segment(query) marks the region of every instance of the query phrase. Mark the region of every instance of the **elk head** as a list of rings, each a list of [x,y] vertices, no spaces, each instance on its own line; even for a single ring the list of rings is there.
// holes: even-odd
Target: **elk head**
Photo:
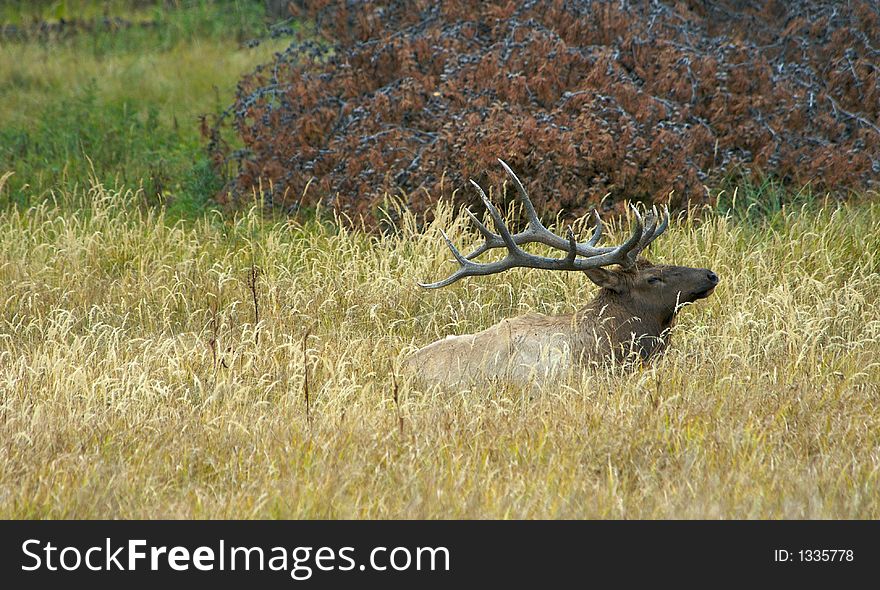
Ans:
[[[600,267],[584,271],[590,280],[602,289],[600,296],[607,302],[616,302],[636,317],[645,318],[656,318],[662,329],[669,327],[678,308],[685,303],[691,303],[707,297],[713,292],[719,281],[718,276],[709,269],[667,265],[656,265],[644,259],[639,259],[631,266],[618,269],[611,269]]]
[[[597,246],[603,231],[602,221],[594,209],[595,227],[592,237],[587,242],[578,242],[569,226],[566,238],[553,234],[541,223],[524,187],[516,175],[504,161],[499,160],[516,187],[519,201],[528,220],[527,229],[512,235],[499,213],[478,184],[471,180],[494,222],[497,233],[491,232],[470,210],[464,209],[486,241],[468,255],[462,255],[444,232],[443,237],[460,267],[449,277],[437,282],[420,285],[426,288],[443,287],[465,277],[495,274],[516,267],[523,267],[550,270],[583,271],[602,290],[597,298],[622,310],[632,319],[658,326],[661,331],[670,325],[679,306],[709,296],[719,281],[717,275],[709,269],[654,264],[639,258],[639,254],[668,227],[669,215],[665,206],[659,215],[655,207],[644,222],[637,208],[632,207],[635,222],[630,236],[620,245],[608,247]],[[526,252],[520,246],[529,243],[541,243],[565,253],[561,258],[544,257]],[[507,257],[487,264],[473,261],[483,253],[493,248],[507,248]]]

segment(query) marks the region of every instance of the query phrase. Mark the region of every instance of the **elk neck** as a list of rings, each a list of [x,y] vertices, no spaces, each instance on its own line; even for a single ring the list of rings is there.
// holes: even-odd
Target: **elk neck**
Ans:
[[[669,337],[668,329],[674,324],[675,316],[674,312],[665,317],[655,317],[639,307],[632,297],[626,294],[622,295],[603,287],[594,298],[577,313],[583,327],[597,328],[602,327],[601,331],[608,335],[612,346],[624,345],[635,340],[642,358],[646,359],[666,347]]]

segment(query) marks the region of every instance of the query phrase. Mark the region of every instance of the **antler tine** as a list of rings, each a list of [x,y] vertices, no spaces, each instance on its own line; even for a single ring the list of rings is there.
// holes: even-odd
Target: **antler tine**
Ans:
[[[461,264],[467,263],[467,261],[453,243],[448,236],[443,230],[440,230],[442,236],[448,247],[457,261]]]
[[[468,274],[465,267],[461,267],[447,278],[433,283],[417,283],[420,287],[428,289],[435,289],[447,286],[467,276],[472,276],[474,275]]]
[[[482,235],[488,240],[492,239],[497,236],[489,230],[474,214],[468,207],[464,209],[465,212],[476,226]]]
[[[570,245],[568,254],[565,260],[567,264],[572,265],[574,264],[577,254],[577,243],[571,225],[567,229],[567,237]]]
[[[418,285],[424,288],[439,288],[450,284],[468,275],[466,274],[468,267],[472,265],[460,252],[448,236],[445,231],[441,229],[440,232],[446,244],[458,263],[460,264],[460,268],[448,278],[434,283],[423,283],[419,282]]]
[[[635,262],[636,257],[632,256],[632,251],[637,251],[639,244],[644,234],[644,223],[641,215],[636,206],[630,203],[630,208],[635,218],[633,229],[627,241],[616,249],[616,253],[621,256],[620,264],[625,267],[631,267]]]
[[[593,247],[598,243],[602,236],[603,230],[603,223],[599,214],[594,208],[592,211],[594,218],[595,223],[593,236],[588,240],[587,245]]]
[[[625,266],[631,266],[635,264],[640,254],[647,244],[650,237],[654,235],[654,229],[657,224],[656,207],[652,211],[648,211],[646,215],[647,219],[643,221],[642,231],[638,241],[633,249],[627,254],[628,261]],[[630,207],[635,215],[642,219],[637,206],[630,203]]]
[[[532,242],[538,242],[558,249],[567,250],[569,246],[568,240],[551,232],[542,224],[523,184],[515,173],[506,162],[499,158],[498,160],[509,176],[517,190],[518,199],[524,210],[528,221],[528,228],[514,237],[523,238],[515,240],[517,244]],[[601,225],[599,225],[599,235],[595,235],[587,243],[578,243],[578,255],[589,257],[610,252],[614,248],[595,248],[601,235]]]
[[[655,231],[655,237],[663,233],[668,227],[670,218],[669,213],[668,206],[664,204],[662,207],[662,221],[658,227]]]
[[[639,244],[640,249],[644,247],[642,244],[647,239],[653,236],[654,231],[657,224],[657,211],[655,205],[648,214],[647,222],[643,230],[643,234]]]
[[[554,236],[541,222],[527,193],[522,183],[514,172],[505,161],[499,158],[499,162],[513,181],[518,193],[520,202],[523,207],[527,217],[530,228],[537,233],[545,232]]]
[[[652,234],[646,241],[644,247],[646,247],[653,241],[663,233],[665,232],[668,227],[669,223],[669,213],[667,205],[663,205],[662,210],[662,219],[660,223],[654,230]]]
[[[496,274],[512,268],[520,267],[553,270],[577,271],[615,264],[628,266],[634,263],[629,254],[639,243],[642,237],[644,228],[641,216],[634,208],[635,222],[631,234],[627,241],[605,253],[589,258],[577,258],[579,251],[572,229],[568,230],[568,245],[565,258],[558,259],[529,254],[514,245],[515,249],[509,250],[506,258],[490,263],[476,263],[466,259],[454,246],[444,232],[443,236],[461,267],[447,278],[434,283],[419,283],[420,286],[427,288],[439,288],[453,283],[464,277]]]
[[[637,247],[630,253],[630,257],[634,261],[642,251],[643,251],[658,237],[668,228],[669,220],[669,214],[668,209],[664,204],[660,224],[656,223],[659,216],[656,206],[652,207],[651,218],[649,225],[645,229]]]
[[[492,232],[471,212],[469,208],[465,208],[464,210],[471,220],[476,226],[485,239],[484,243],[467,255],[465,257],[470,260],[477,257],[486,251],[496,246],[493,245],[502,238]]]
[[[512,253],[521,251],[517,245],[499,212],[495,206],[491,202],[480,185],[471,178],[470,182],[478,191],[485,206],[493,220],[495,226],[508,250]]]
[[[526,229],[511,236],[516,246],[528,243],[542,243],[551,247],[567,251],[569,247],[568,240],[551,232],[541,222],[524,186],[514,172],[504,161],[499,159],[505,170],[511,178],[517,191],[517,198],[524,210],[529,224]],[[470,211],[466,208],[467,213],[485,239],[485,242],[466,255],[466,259],[473,260],[489,250],[506,246],[503,236],[492,232]],[[603,225],[598,215],[594,210],[596,221],[596,228],[590,240],[584,243],[578,243],[578,254],[587,257],[608,253],[614,249],[609,247],[596,247],[602,236]],[[477,187],[479,191],[483,194],[482,189]]]
[[[477,247],[465,256],[469,261],[474,259],[491,249],[506,246],[501,236],[492,232],[466,207],[465,212],[476,226],[485,239],[484,243]],[[578,245],[578,253],[582,255],[587,256],[610,252],[614,248],[606,247],[595,247],[603,236],[604,225],[598,213],[594,208],[593,213],[595,222],[593,236],[586,242]],[[517,245],[540,241],[535,238],[531,228],[513,235],[512,238]],[[555,242],[551,244],[541,240],[545,245],[558,246]],[[546,230],[555,238],[559,237]]]
[[[439,288],[455,282],[464,277],[496,274],[515,267],[570,271],[585,270],[615,264],[630,266],[636,262],[631,253],[637,253],[642,242],[648,243],[664,230],[668,221],[668,215],[660,227],[656,229],[656,214],[652,217],[650,225],[646,228],[638,209],[631,205],[635,219],[632,232],[628,239],[617,247],[605,248],[594,248],[589,245],[597,242],[602,232],[602,224],[596,212],[596,228],[590,242],[583,244],[577,242],[572,228],[568,226],[566,239],[554,234],[545,229],[535,215],[536,222],[523,232],[512,235],[496,207],[492,204],[479,184],[472,180],[472,184],[478,191],[499,233],[494,234],[468,210],[469,215],[485,238],[487,242],[475,251],[479,253],[497,246],[499,240],[509,253],[503,259],[488,263],[477,263],[462,255],[443,231],[443,237],[460,266],[451,276],[434,283],[418,283],[424,288]],[[551,258],[528,253],[518,247],[518,243],[541,242],[566,252],[565,258]],[[523,205],[531,205],[522,188]],[[651,236],[647,242],[645,236]]]

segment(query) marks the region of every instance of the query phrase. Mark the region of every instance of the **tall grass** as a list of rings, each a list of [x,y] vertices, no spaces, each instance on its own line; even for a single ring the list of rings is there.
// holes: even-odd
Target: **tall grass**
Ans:
[[[253,48],[242,44],[242,40],[266,35],[262,3],[200,1],[136,8],[122,2],[110,4],[112,15],[155,21],[152,27],[74,35],[65,39],[0,40],[0,170],[16,170],[4,200],[25,205],[55,189],[86,185],[91,174],[108,184],[120,181],[132,186],[142,182],[147,203],[165,202],[172,216],[192,216],[204,209],[221,184],[208,160],[199,130],[199,116],[219,113],[228,105],[240,76],[265,60],[285,44],[283,40],[268,40]],[[65,10],[81,18],[88,18],[90,3],[70,2]],[[44,3],[29,10],[51,12],[62,5]],[[17,9],[24,19],[28,6],[23,5],[5,9]]]
[[[722,277],[715,295],[683,311],[669,353],[643,370],[586,373],[536,392],[484,387],[459,392],[419,391],[398,369],[402,356],[444,334],[476,330],[516,313],[571,311],[591,296],[593,289],[581,274],[522,270],[464,281],[441,291],[422,291],[415,282],[444,274],[449,256],[437,230],[446,226],[459,244],[479,239],[441,206],[435,224],[422,234],[405,215],[399,235],[374,238],[324,222],[271,222],[251,212],[231,220],[209,215],[195,223],[169,222],[160,209],[140,207],[137,195],[95,183],[85,191],[56,194],[85,206],[47,202],[0,212],[0,517],[614,517],[878,518],[880,512],[880,207],[844,205],[781,211],[781,224],[742,224],[720,214],[679,221],[651,248],[657,261],[710,267]],[[255,324],[254,291],[260,308]],[[259,269],[253,290],[251,268]]]

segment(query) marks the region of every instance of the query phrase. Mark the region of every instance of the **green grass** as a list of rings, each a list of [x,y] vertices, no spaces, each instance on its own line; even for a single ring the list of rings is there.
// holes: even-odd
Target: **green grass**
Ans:
[[[87,185],[90,174],[111,185],[117,179],[131,187],[143,183],[144,200],[152,204],[165,200],[172,217],[196,215],[207,206],[220,184],[207,159],[198,128],[198,116],[218,113],[231,102],[233,90],[240,76],[284,46],[284,41],[269,41],[249,50],[239,42],[265,33],[259,2],[180,2],[177,8],[140,8],[135,16],[156,19],[157,27],[76,36],[45,42],[35,38],[25,42],[0,41],[0,170],[15,170],[6,198],[22,205],[46,197],[49,191]]]
[[[78,18],[90,19],[102,17],[106,14],[131,16],[137,14],[156,2],[139,2],[135,0],[106,0],[102,1],[88,0],[5,0],[0,6],[0,18],[3,22],[21,25],[37,20],[52,20]]]
[[[651,247],[654,261],[713,268],[722,278],[715,295],[682,311],[668,354],[641,370],[585,372],[535,391],[485,386],[454,392],[420,390],[400,370],[401,360],[416,348],[444,335],[482,329],[503,318],[529,311],[567,313],[590,298],[593,287],[580,273],[521,270],[463,281],[440,291],[421,290],[415,282],[445,275],[451,263],[438,229],[466,247],[480,238],[442,207],[425,234],[404,214],[400,235],[376,238],[327,223],[271,222],[252,211],[229,219],[212,214],[193,222],[170,222],[160,209],[139,207],[136,195],[96,185],[73,194],[58,192],[59,201],[0,212],[0,380],[0,517],[91,517],[690,518],[879,518],[880,509],[880,208],[875,204],[786,209],[769,226],[709,212],[700,219],[674,220],[671,229]],[[252,264],[259,268],[257,323],[248,278]]]
[[[154,46],[158,40],[165,48],[192,37],[245,39],[258,35],[265,29],[264,9],[261,2],[252,0],[7,0],[0,5],[0,19],[4,23],[27,27],[35,22],[57,23],[61,20],[87,22],[99,20],[105,17],[122,19],[133,23],[152,22],[158,25],[155,30],[140,35],[138,27],[123,36],[114,34],[81,36],[74,43],[83,48],[96,48],[102,51],[124,47],[131,48],[139,44]]]

